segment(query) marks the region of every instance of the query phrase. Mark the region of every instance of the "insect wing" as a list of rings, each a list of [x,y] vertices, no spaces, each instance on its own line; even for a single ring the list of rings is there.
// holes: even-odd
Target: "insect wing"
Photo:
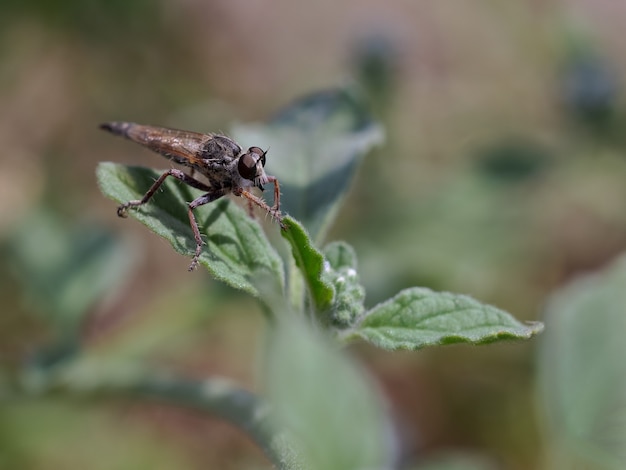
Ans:
[[[200,166],[205,163],[203,158],[208,143],[215,137],[211,134],[203,134],[195,132],[121,122],[113,122],[101,125],[102,128],[115,134],[123,136],[148,148],[184,166]]]

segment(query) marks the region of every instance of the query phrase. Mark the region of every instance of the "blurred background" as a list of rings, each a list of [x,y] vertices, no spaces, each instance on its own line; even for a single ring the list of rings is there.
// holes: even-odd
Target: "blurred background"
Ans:
[[[0,20],[0,235],[3,249],[0,270],[0,383],[27,361],[53,362],[79,348],[145,358],[189,378],[223,374],[254,390],[264,319],[255,303],[219,285],[202,272],[187,273],[188,261],[138,223],[117,218],[114,204],[99,193],[93,171],[100,160],[165,168],[166,160],[97,130],[101,121],[122,120],[202,131],[227,131],[235,123],[262,121],[302,94],[356,82],[365,90],[373,113],[385,126],[386,142],[367,157],[328,240],[343,239],[356,246],[369,306],[413,285],[468,294],[505,309],[521,320],[539,319],[547,296],[575,275],[602,267],[626,247],[626,184],[623,30],[626,26],[626,3],[607,0],[420,2],[406,0],[329,2],[190,0],[71,0],[63,2],[4,0]],[[365,346],[350,348],[368,365],[384,391],[401,432],[404,461],[416,462],[450,449],[483,456],[502,469],[543,469],[545,446],[534,394],[536,340],[479,347],[456,346],[411,353],[384,353]],[[39,400],[11,400],[0,405],[0,468],[261,468],[268,463],[248,437],[221,420],[170,407],[121,400],[97,403],[50,397]],[[43,343],[51,345],[44,356],[35,355]]]

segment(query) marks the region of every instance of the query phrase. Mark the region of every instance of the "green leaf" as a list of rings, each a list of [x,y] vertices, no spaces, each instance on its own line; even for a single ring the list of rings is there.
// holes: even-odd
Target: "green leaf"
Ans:
[[[199,260],[200,264],[206,267],[213,276],[231,286],[257,296],[256,279],[261,277],[266,281],[270,280],[281,291],[285,282],[282,261],[263,233],[258,223],[250,218],[243,210],[226,197],[215,202],[200,207],[194,211],[206,243]],[[201,193],[170,177],[149,203],[135,210],[129,210],[129,215],[169,242],[178,253],[191,257],[195,250],[195,242],[187,214],[187,204]],[[106,162],[98,166],[97,175],[101,190],[108,197],[119,203],[141,198],[155,180],[163,172],[144,168],[127,166]]]
[[[313,246],[304,228],[296,221],[290,217],[286,217],[284,221],[289,230],[283,231],[283,236],[289,241],[296,264],[303,276],[317,316],[324,325],[331,325],[342,328],[351,325],[364,311],[363,303],[365,296],[365,292],[359,281],[356,269],[356,255],[351,246],[344,242],[335,242],[328,245],[325,250],[326,257]]]
[[[626,469],[626,347],[626,310],[626,255],[601,272],[575,280],[552,296],[547,305],[545,317],[547,328],[541,342],[538,358],[539,374],[539,394],[548,430],[547,435],[551,438],[550,447],[557,455],[555,468]]]
[[[324,274],[326,268],[323,255],[313,246],[309,237],[305,229],[295,220],[287,215],[283,221],[288,230],[282,231],[283,237],[289,242],[296,265],[300,269],[316,312],[321,313],[326,312],[331,305],[334,295],[334,290],[332,285],[325,279]]]
[[[328,244],[324,249],[324,254],[332,269],[336,271],[347,268],[348,269],[357,269],[357,256],[351,245],[341,241],[336,241]]]
[[[361,317],[364,311],[365,289],[360,283],[357,271],[357,261],[356,254],[351,246],[344,242],[333,242],[325,247],[325,255],[330,267],[324,275],[334,287],[335,295],[330,315],[332,326],[343,328],[353,325],[356,320]]]
[[[341,202],[361,160],[368,151],[383,140],[382,128],[371,117],[363,104],[363,100],[355,90],[337,89],[309,95],[297,101],[281,112],[267,124],[234,126],[233,135],[242,146],[259,146],[269,149],[267,160],[267,171],[279,179],[283,196],[282,207],[284,211],[302,222],[317,244],[322,239],[329,226],[336,216]]]
[[[481,303],[467,296],[449,293],[438,293],[426,288],[415,287],[402,291],[394,297],[376,306],[364,314],[354,327],[342,333],[344,339],[362,338],[381,348],[390,350],[403,349],[415,350],[428,346],[463,342],[478,344],[488,343],[502,339],[526,339],[542,331],[543,327],[542,323],[524,324],[520,323],[507,313],[494,307]]]
[[[307,468],[330,470],[390,468],[392,440],[389,423],[375,385],[355,361],[340,350],[316,329],[304,324],[302,318],[294,315],[281,315],[278,327],[270,331],[267,382],[270,401],[281,425],[293,439],[296,448],[307,464]]]

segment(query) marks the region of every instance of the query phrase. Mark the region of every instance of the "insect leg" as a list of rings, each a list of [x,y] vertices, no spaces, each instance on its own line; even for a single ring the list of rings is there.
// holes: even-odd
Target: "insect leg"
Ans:
[[[267,181],[268,183],[272,183],[274,187],[274,204],[272,208],[273,211],[280,212],[280,186],[278,181],[276,177],[268,175],[267,176]]]
[[[204,243],[201,237],[200,230],[193,212],[194,209],[200,206],[213,202],[226,194],[226,190],[222,189],[214,190],[195,199],[188,206],[188,215],[196,243],[196,248],[194,256],[188,270],[193,271],[197,265],[202,249]]]
[[[248,205],[248,213],[250,217],[254,219],[255,217],[253,209],[254,209],[254,206],[252,201],[248,200],[247,203],[248,201],[247,207]]]
[[[154,183],[146,193],[141,200],[133,200],[121,205],[117,209],[117,213],[119,217],[126,217],[129,208],[141,206],[149,201],[168,176],[172,176],[193,187],[205,191],[209,191],[212,189],[205,184],[187,175],[182,171],[175,169],[170,169],[162,174]]]
[[[286,227],[282,221],[282,216],[276,205],[271,207],[262,199],[256,196],[248,191],[244,189],[240,188],[232,191],[235,195],[244,197],[246,199],[251,203],[256,205],[264,210],[273,218],[279,223],[282,229],[286,229]]]

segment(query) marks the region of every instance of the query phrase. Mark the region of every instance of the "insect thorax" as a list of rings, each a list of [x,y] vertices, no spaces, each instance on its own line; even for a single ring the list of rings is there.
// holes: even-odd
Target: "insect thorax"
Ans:
[[[206,159],[216,159],[214,158],[229,160],[237,158],[241,152],[241,147],[228,137],[220,135],[212,135],[210,139],[207,140],[203,147],[201,158]]]
[[[235,172],[237,160],[241,151],[241,147],[232,140],[227,137],[220,135],[213,135],[204,144],[200,156],[202,163],[192,165],[196,170],[207,178],[211,186],[215,188],[232,188],[235,183],[232,178],[237,176]]]

